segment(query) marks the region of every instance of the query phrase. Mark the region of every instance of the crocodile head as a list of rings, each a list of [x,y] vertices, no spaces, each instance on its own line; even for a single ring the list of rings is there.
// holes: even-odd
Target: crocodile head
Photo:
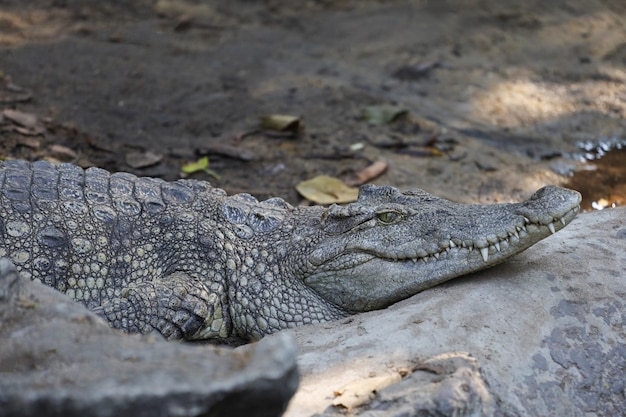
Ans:
[[[489,267],[523,250],[567,225],[578,214],[581,198],[578,192],[550,185],[539,190],[528,200],[520,203],[485,205],[461,204],[433,196],[421,190],[402,192],[392,187],[367,185],[362,187],[357,202],[343,206],[333,205],[324,212],[320,219],[321,237],[308,256],[308,269],[303,282],[325,299],[348,311],[366,311],[384,307],[454,277]]]

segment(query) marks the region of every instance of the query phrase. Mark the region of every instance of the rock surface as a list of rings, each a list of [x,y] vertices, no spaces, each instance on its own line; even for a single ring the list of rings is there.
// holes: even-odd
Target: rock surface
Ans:
[[[496,400],[489,392],[487,384],[481,376],[478,360],[463,352],[451,352],[438,355],[423,362],[410,374],[400,382],[374,390],[368,390],[368,381],[377,379],[381,377],[368,378],[348,385],[349,389],[342,389],[332,404],[337,406],[332,407],[314,417],[338,417],[347,414],[373,417],[404,416],[435,417],[448,416],[494,416]],[[359,388],[350,393],[352,397],[344,398],[349,390],[356,385]],[[369,395],[371,401],[365,401]]]
[[[211,346],[170,343],[156,337],[129,336],[119,333],[77,303],[49,288],[18,277],[11,264],[5,259],[0,259],[0,416],[220,416],[280,416],[298,385],[295,344],[290,335],[286,334],[235,350]]]
[[[300,345],[299,364],[302,377],[301,385],[286,413],[286,417],[310,416],[318,412],[325,416],[346,415],[343,407],[332,406],[334,392],[351,382],[399,371],[409,374],[402,382],[380,390],[373,402],[350,410],[351,415],[375,416],[422,415],[540,416],[544,415],[577,416],[619,416],[626,407],[626,337],[624,307],[626,303],[626,207],[580,215],[565,229],[503,264],[420,293],[385,310],[362,314],[343,321],[291,330]],[[461,361],[455,351],[471,353]],[[489,392],[480,390],[482,382]],[[425,388],[432,395],[423,396]]]
[[[106,416],[224,415],[259,416],[279,415],[298,383],[292,335],[301,347],[298,362],[303,382],[284,415],[288,417],[354,415],[375,417],[409,415],[523,416],[527,415],[618,416],[626,407],[624,372],[626,368],[626,336],[623,309],[626,304],[626,207],[580,215],[570,226],[504,264],[421,293],[387,309],[358,315],[342,321],[300,328],[270,336],[257,344],[233,350],[163,342],[156,338],[119,335],[80,306],[48,288],[18,278],[6,262],[0,265],[0,416],[83,415]],[[347,385],[365,387],[391,373],[405,376],[400,382],[355,394],[366,398],[347,410],[333,395]]]

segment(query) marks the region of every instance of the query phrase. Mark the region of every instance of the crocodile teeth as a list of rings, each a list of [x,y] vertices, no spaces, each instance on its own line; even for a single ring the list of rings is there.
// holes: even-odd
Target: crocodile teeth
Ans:
[[[449,243],[450,248],[455,248],[457,246],[451,239]]]
[[[526,224],[532,223],[530,221],[530,219],[528,219],[528,218],[524,216],[524,220]]]
[[[500,252],[501,248],[500,249],[500,244],[501,243],[497,242],[495,243],[494,244],[494,245],[497,251]]]
[[[488,247],[483,247],[485,248],[481,248],[480,251],[484,261],[487,262],[488,260]]]
[[[565,217],[563,217],[559,219],[561,223],[565,226],[566,224]]]
[[[553,223],[549,223],[547,226],[552,234],[556,233],[555,228]]]
[[[435,253],[431,256],[433,256],[437,259],[439,259],[439,253]]]

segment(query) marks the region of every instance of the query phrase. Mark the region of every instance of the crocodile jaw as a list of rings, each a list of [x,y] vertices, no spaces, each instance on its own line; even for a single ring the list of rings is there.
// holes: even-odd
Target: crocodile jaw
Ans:
[[[577,192],[556,187],[544,187],[523,203],[494,205],[463,205],[436,198],[431,199],[434,209],[422,200],[414,210],[418,212],[438,213],[443,217],[437,221],[441,226],[434,230],[431,224],[427,229],[422,226],[419,213],[414,215],[414,233],[405,233],[405,241],[384,236],[384,229],[380,232],[381,240],[390,243],[385,245],[368,238],[340,245],[341,250],[330,251],[329,240],[323,241],[309,259],[315,268],[303,282],[329,301],[350,311],[365,311],[382,308],[423,290],[458,276],[483,269],[501,262],[513,255],[521,252],[540,240],[551,235],[567,225],[579,212],[580,196]],[[390,230],[400,237],[403,232]],[[324,259],[322,253],[331,254]],[[432,215],[427,217],[432,224]],[[411,224],[410,215],[406,223]]]

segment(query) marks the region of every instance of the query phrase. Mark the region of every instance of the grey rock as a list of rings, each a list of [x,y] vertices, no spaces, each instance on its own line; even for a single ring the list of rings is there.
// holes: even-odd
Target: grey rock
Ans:
[[[295,344],[290,335],[283,334],[274,339],[234,349],[214,346],[172,343],[150,335],[127,335],[109,327],[107,323],[68,297],[45,286],[19,277],[15,269],[7,259],[0,259],[0,416],[101,416],[264,416],[280,416],[298,385]]]
[[[430,289],[381,311],[364,313],[333,323],[304,327],[287,331],[296,335],[300,349],[298,360],[301,372],[301,387],[292,400],[284,417],[302,417],[324,412],[332,401],[333,392],[352,381],[383,374],[391,369],[413,369],[426,358],[439,357],[449,352],[468,352],[478,361],[481,376],[488,390],[493,409],[481,415],[510,416],[565,416],[578,417],[622,415],[626,407],[626,314],[626,207],[580,214],[565,230],[536,244],[524,253],[496,267],[467,276]],[[386,404],[387,410],[365,408],[361,411],[378,416],[410,416],[422,414],[405,412],[415,394],[408,393],[401,401],[383,401],[385,397],[378,397],[379,404]],[[476,410],[469,396],[467,402],[460,401],[458,409]],[[435,415],[458,415],[451,411]]]

